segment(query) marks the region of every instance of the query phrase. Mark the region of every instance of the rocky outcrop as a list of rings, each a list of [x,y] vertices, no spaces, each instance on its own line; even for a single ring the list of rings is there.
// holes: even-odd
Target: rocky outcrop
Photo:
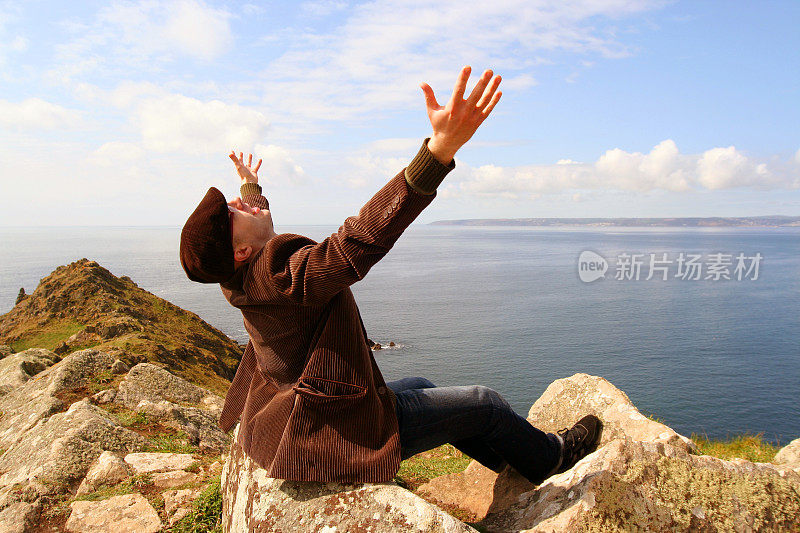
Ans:
[[[19,291],[15,301],[15,305],[17,305],[28,297],[28,296],[25,291],[24,287],[21,287]]]
[[[584,414],[594,414],[603,421],[603,429],[599,446],[619,438],[624,438],[638,441],[664,443],[689,450],[696,447],[690,439],[679,434],[664,424],[651,419],[641,414],[625,393],[603,378],[582,373],[577,373],[567,378],[559,379],[551,383],[529,411],[527,419],[537,427],[547,432],[554,432],[559,429],[572,426]]]
[[[136,411],[145,413],[158,419],[165,425],[175,428],[186,433],[191,444],[196,445],[201,449],[220,453],[227,449],[231,438],[218,427],[219,414],[224,404],[224,399],[175,375],[164,369],[150,363],[140,363],[132,368],[120,384],[114,402]]]
[[[33,377],[0,397],[0,446],[4,451],[0,458],[0,524],[14,514],[13,522],[19,524],[34,523],[46,500],[77,489],[92,464],[106,450],[122,453],[138,451],[146,445],[146,438],[121,426],[104,410],[91,404],[86,398],[78,401],[74,392],[85,387],[94,376],[108,370],[113,361],[111,357],[94,349],[74,353],[40,372]]]
[[[107,450],[102,452],[98,458],[88,471],[77,491],[76,496],[92,493],[103,485],[110,486],[114,485],[124,480],[133,474],[133,469],[121,458],[116,454]]]
[[[683,437],[667,426],[643,416],[632,403],[625,393],[603,378],[580,373],[567,378],[554,381],[531,407],[527,419],[535,426],[547,432],[554,432],[562,428],[570,427],[584,414],[596,414],[604,423],[599,446],[619,438],[651,442],[668,443],[687,450],[694,446],[690,439]],[[499,511],[514,503],[519,495],[533,489],[534,485],[508,466],[500,475],[473,460],[464,472],[438,477],[419,487],[418,492],[438,502],[458,507],[479,518],[485,517],[489,513]]]
[[[184,378],[201,385],[218,394],[224,394],[241,357],[241,348],[223,333],[204,322],[196,315],[180,308],[140,288],[129,277],[117,277],[94,261],[83,259],[57,269],[41,280],[33,293],[20,301],[8,312],[0,316],[0,344],[26,347],[43,338],[48,339],[46,345],[34,344],[52,350],[61,355],[92,347],[108,353],[116,349],[127,366],[146,361],[162,364]]]
[[[7,356],[0,360],[0,395],[3,395],[23,384],[33,376],[59,361],[59,357],[51,351],[38,348],[32,348],[22,352]]]
[[[779,472],[769,465],[741,460],[726,461],[708,456],[691,455],[684,448],[662,443],[618,439],[610,442],[582,460],[571,470],[552,477],[536,489],[520,495],[518,501],[503,511],[490,516],[479,524],[491,532],[669,531],[792,531],[800,527],[800,475],[790,471]]]
[[[267,477],[262,470],[245,455],[234,439],[222,473],[223,530],[233,532],[256,531],[362,531],[382,532],[415,531],[458,533],[475,530],[407,490],[393,483],[367,483],[347,484],[287,481]]]
[[[155,533],[163,529],[163,524],[158,514],[145,497],[137,493],[114,496],[100,501],[74,501],[70,505],[72,511],[66,525],[67,532],[84,533],[107,533],[111,531],[118,533]]]
[[[194,466],[197,462],[191,454],[175,453],[131,453],[126,455],[124,460],[137,474],[141,474],[182,470]]]
[[[800,438],[799,438],[792,441],[786,446],[780,449],[775,456],[772,462],[777,465],[784,467],[791,468],[800,474]]]

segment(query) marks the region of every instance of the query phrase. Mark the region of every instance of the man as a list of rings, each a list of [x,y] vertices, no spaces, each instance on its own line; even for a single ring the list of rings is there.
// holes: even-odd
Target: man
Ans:
[[[590,414],[570,429],[551,434],[541,432],[516,413],[498,393],[483,386],[437,387],[424,378],[407,378],[386,384],[367,344],[367,334],[349,286],[363,278],[375,263],[387,254],[401,234],[435,197],[437,186],[455,166],[454,154],[469,140],[500,99],[500,77],[486,70],[467,99],[463,99],[471,68],[463,68],[447,106],[440,106],[429,84],[421,84],[433,132],[414,159],[363,206],[357,216],[348,217],[338,231],[319,243],[300,235],[274,232],[268,200],[262,196],[257,174],[261,160],[253,167],[252,156],[230,154],[242,182],[241,197],[226,203],[221,193],[212,187],[182,228],[180,260],[190,280],[219,283],[227,300],[241,311],[250,339],[225,400],[219,424],[227,432],[241,415],[238,440],[244,451],[273,478],[330,482],[378,482],[392,480],[402,458],[449,442],[496,472],[509,465],[535,484],[568,468],[589,452],[599,439],[600,422]]]

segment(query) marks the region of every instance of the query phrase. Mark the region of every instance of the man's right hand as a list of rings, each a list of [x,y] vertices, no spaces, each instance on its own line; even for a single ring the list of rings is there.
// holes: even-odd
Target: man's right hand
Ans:
[[[243,153],[240,151],[238,158],[234,151],[233,151],[228,155],[233,161],[236,167],[237,172],[241,179],[241,184],[250,183],[258,183],[258,178],[257,173],[263,160],[259,159],[255,167],[252,166],[252,154],[249,154],[247,166],[244,164]]]
[[[480,125],[489,115],[503,93],[495,92],[502,78],[498,75],[492,79],[493,72],[489,69],[485,71],[466,100],[463,97],[472,67],[465,66],[460,73],[452,95],[446,106],[440,106],[437,102],[431,87],[426,82],[420,85],[425,96],[427,111],[433,130],[433,134],[427,145],[430,152],[441,162],[446,165],[450,163],[458,149],[470,139]]]

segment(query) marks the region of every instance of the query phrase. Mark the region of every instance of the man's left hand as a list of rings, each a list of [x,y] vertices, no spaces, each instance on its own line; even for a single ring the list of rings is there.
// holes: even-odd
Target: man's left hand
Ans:
[[[258,183],[258,178],[257,173],[262,161],[260,158],[254,168],[252,164],[253,155],[249,154],[247,165],[244,164],[243,152],[240,152],[238,158],[234,151],[233,151],[228,155],[233,161],[236,167],[237,172],[241,179],[241,184],[248,183]]]

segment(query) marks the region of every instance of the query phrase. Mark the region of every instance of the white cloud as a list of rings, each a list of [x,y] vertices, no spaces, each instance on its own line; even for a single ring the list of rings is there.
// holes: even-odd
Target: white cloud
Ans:
[[[218,58],[230,49],[234,41],[229,20],[232,16],[227,10],[211,7],[198,0],[143,0],[135,1],[117,0],[99,10],[94,21],[87,23],[68,20],[61,25],[74,36],[69,42],[55,46],[57,64],[49,74],[51,78],[66,83],[78,76],[90,74],[129,76],[133,70],[141,70],[150,74],[167,64],[188,57],[208,62]]]
[[[417,87],[420,81],[429,82],[441,99],[448,98],[459,67],[471,63],[476,74],[489,67],[504,76],[503,90],[521,90],[536,84],[533,71],[539,65],[550,62],[542,56],[555,51],[566,51],[582,56],[616,57],[628,55],[632,52],[614,36],[606,21],[662,6],[663,2],[642,0],[630,2],[621,0],[558,2],[543,0],[514,0],[465,5],[462,0],[442,0],[433,4],[419,0],[377,0],[354,7],[345,23],[333,32],[324,34],[296,32],[288,52],[262,70],[264,101],[275,104],[276,111],[289,108],[295,121],[300,116],[313,121],[322,116],[333,120],[359,118],[370,112],[421,105],[422,95]]]
[[[178,94],[173,94],[161,97],[143,100],[138,106],[136,121],[140,127],[144,148],[158,152],[167,152],[176,151],[192,154],[215,153],[229,153],[231,149],[245,150],[259,142],[265,135],[269,125],[267,118],[260,112],[245,107],[216,100],[205,102]]]
[[[593,163],[584,163],[563,159],[552,165],[534,165],[515,167],[505,167],[490,165],[471,167],[459,159],[456,163],[461,170],[447,179],[443,187],[451,197],[465,195],[521,199],[534,195],[576,192],[583,199],[588,191],[630,191],[639,193],[659,190],[677,192],[747,188],[764,190],[800,188],[800,160],[760,162],[748,157],[733,147],[710,149],[700,154],[681,154],[672,140],[665,140],[654,147],[649,153],[627,152],[618,148],[607,151]]]
[[[104,144],[92,152],[87,157],[87,162],[100,166],[115,166],[120,163],[129,163],[143,159],[146,153],[142,148],[133,143],[117,141],[112,141]]]
[[[7,127],[32,130],[42,130],[53,129],[65,126],[73,126],[81,120],[81,113],[38,98],[29,98],[20,102],[11,102],[4,100],[0,100],[0,124]]]
[[[340,11],[348,7],[348,4],[345,2],[329,0],[320,0],[316,1],[311,1],[305,2],[300,5],[302,11],[307,14],[320,17],[327,16],[335,12]]]
[[[259,171],[259,178],[262,183],[266,183],[272,185],[286,185],[290,186],[303,185],[308,183],[308,177],[302,167],[297,164],[286,149],[272,144],[268,145],[257,144],[254,149],[254,157],[262,158],[262,165]]]
[[[115,31],[118,41],[130,47],[130,53],[148,55],[165,52],[170,53],[176,50],[186,55],[205,60],[214,59],[226,51],[232,43],[232,35],[228,19],[231,15],[227,11],[210,7],[199,1],[193,0],[167,1],[142,1],[134,2],[115,2],[99,12],[98,20],[103,29]]]

